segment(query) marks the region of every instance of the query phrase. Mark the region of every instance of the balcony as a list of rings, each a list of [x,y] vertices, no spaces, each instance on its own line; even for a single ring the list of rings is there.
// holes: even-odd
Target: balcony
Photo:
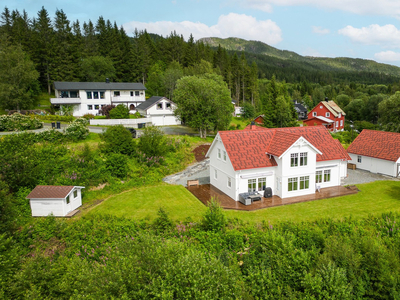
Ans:
[[[55,105],[59,105],[76,104],[81,104],[81,99],[79,98],[51,98],[50,100],[51,104]]]
[[[144,102],[145,100],[145,96],[143,95],[139,96],[112,96],[112,103],[125,103],[140,102]]]

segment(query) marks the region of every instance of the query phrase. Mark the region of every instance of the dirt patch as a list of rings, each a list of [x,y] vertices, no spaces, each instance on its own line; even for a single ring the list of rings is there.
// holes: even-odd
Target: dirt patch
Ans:
[[[194,153],[196,161],[199,162],[205,159],[205,156],[211,145],[209,144],[205,144],[197,147],[192,151]]]

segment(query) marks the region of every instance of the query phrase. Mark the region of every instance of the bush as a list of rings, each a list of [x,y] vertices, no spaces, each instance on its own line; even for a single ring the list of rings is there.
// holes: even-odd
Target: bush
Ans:
[[[255,116],[255,110],[254,106],[250,103],[248,102],[243,103],[242,112],[241,116],[246,119],[253,119]]]
[[[202,223],[203,228],[208,231],[217,231],[224,230],[227,223],[227,219],[218,201],[213,197],[209,201],[207,210],[203,218]]]
[[[6,115],[0,116],[0,131],[16,131],[31,130],[41,128],[43,127],[43,123],[35,116],[29,116],[23,115],[19,113],[15,113],[11,115]]]
[[[107,119],[110,119],[110,114],[109,114],[111,110],[115,108],[115,105],[106,105],[98,112],[101,114],[105,116],[106,116]]]
[[[103,153],[117,153],[131,155],[134,150],[135,146],[135,142],[132,138],[130,131],[121,125],[117,125],[115,126],[111,126],[100,136],[104,143],[100,146]]]
[[[164,134],[161,129],[155,126],[150,126],[145,128],[143,133],[140,138],[139,142],[138,147],[147,157],[156,157],[160,156],[165,155],[168,150],[167,141]]]
[[[154,221],[153,225],[157,231],[162,232],[167,231],[165,230],[171,229],[173,225],[173,221],[169,218],[168,213],[163,209],[165,208],[160,207],[157,213],[158,216],[157,217]]]
[[[112,119],[129,119],[129,111],[128,107],[122,104],[118,105],[109,111],[109,118]]]
[[[128,160],[126,156],[122,154],[116,153],[110,153],[107,157],[106,164],[106,168],[110,173],[113,176],[119,178],[124,178],[127,176],[128,172]]]
[[[77,119],[68,125],[66,129],[65,128],[65,133],[67,138],[73,141],[85,140],[89,133],[89,130],[86,125],[84,125],[85,122],[89,122],[85,119]]]
[[[72,116],[50,115],[48,115],[40,116],[41,115],[35,117],[41,120],[54,121],[71,122],[76,118]]]
[[[96,117],[92,114],[87,114],[83,115],[83,119],[84,118],[88,120],[93,119]]]

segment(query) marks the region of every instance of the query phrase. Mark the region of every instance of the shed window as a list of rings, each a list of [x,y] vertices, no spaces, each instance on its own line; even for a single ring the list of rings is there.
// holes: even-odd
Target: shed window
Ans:
[[[362,163],[362,157],[361,156],[357,156],[357,161],[358,163]]]
[[[73,194],[75,199],[76,198],[78,197],[78,192],[76,189]]]

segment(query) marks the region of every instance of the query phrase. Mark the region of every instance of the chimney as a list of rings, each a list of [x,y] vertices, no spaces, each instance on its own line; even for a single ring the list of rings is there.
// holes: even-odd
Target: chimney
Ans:
[[[328,102],[329,101],[327,96],[326,98],[325,96],[325,101]]]
[[[110,82],[109,78],[106,78],[106,83],[110,83]]]
[[[253,130],[253,126],[255,126],[255,122],[253,121],[251,121],[250,128],[250,130]]]

